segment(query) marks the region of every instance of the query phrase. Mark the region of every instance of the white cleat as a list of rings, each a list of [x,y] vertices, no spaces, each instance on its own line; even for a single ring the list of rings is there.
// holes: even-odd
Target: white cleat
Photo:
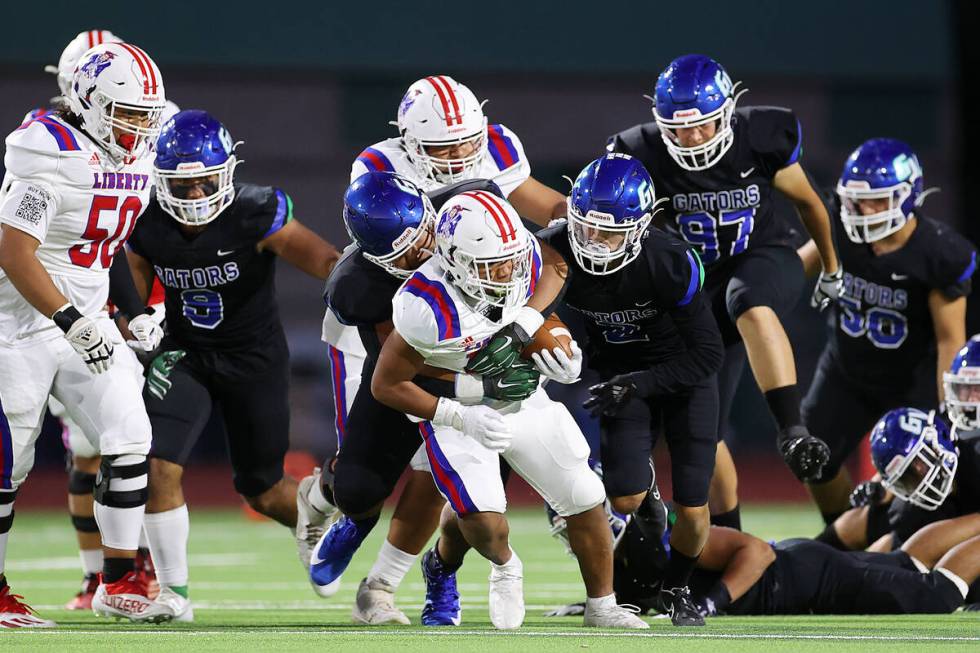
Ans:
[[[315,468],[313,474],[305,477],[298,484],[296,499],[297,507],[297,522],[295,534],[299,558],[304,568],[308,573],[314,547],[323,535],[329,518],[336,512],[336,507],[328,514],[321,512],[312,505],[308,497],[311,487],[316,483],[320,483],[320,468]]]
[[[177,622],[194,622],[194,617],[193,608],[189,599],[179,594],[168,587],[163,587],[154,601],[170,607],[174,614],[173,620]]]
[[[649,624],[643,620],[629,607],[614,604],[593,609],[587,602],[585,610],[583,626],[588,627],[630,629],[650,629]]]
[[[127,619],[135,623],[160,623],[170,621],[176,616],[172,607],[148,598],[146,585],[139,578],[136,572],[132,572],[120,580],[109,584],[101,583],[97,589],[92,601],[93,612],[98,616],[107,616]]]
[[[0,591],[0,629],[31,628],[53,628],[57,624],[53,621],[39,617],[30,606],[22,602],[22,596],[12,594],[9,586],[5,585]]]
[[[516,629],[522,625],[525,615],[525,606],[523,592],[523,566],[516,553],[512,552],[512,558],[503,566],[491,564],[491,572],[489,578],[489,610],[490,620],[496,629]]]
[[[370,581],[366,578],[361,581],[357,591],[356,599],[352,614],[352,618],[355,623],[366,625],[376,625],[391,624],[410,625],[410,621],[404,613],[394,605],[394,593],[388,584],[380,580]]]

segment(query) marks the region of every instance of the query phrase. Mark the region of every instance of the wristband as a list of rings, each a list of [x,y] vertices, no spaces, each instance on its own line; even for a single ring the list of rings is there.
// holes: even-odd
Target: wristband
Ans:
[[[81,314],[71,303],[67,303],[54,312],[51,318],[54,322],[64,333],[68,332],[74,323],[83,317]]]
[[[527,344],[532,340],[535,333],[544,323],[544,317],[535,309],[525,306],[520,309],[513,323],[523,331],[523,339],[522,344]],[[516,334],[521,337],[521,333]]]
[[[455,397],[460,400],[465,401],[478,401],[483,399],[485,395],[484,388],[483,377],[480,375],[461,373],[456,374],[455,385]]]

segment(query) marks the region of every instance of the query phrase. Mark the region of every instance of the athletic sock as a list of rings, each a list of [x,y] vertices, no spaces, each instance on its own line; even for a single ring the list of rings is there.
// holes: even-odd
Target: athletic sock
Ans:
[[[616,597],[615,593],[606,596],[593,598],[591,597],[587,597],[586,602],[586,609],[591,612],[598,610],[612,608],[617,605]]]
[[[183,596],[187,593],[188,576],[187,547],[189,535],[189,515],[186,503],[174,509],[158,513],[147,513],[144,518],[144,525],[158,581],[162,587],[184,588]]]
[[[368,581],[379,580],[389,586],[392,592],[396,591],[404,578],[416,560],[418,556],[401,550],[390,543],[386,537],[376,559],[367,577]]]
[[[848,547],[840,539],[833,522],[827,524],[824,530],[819,535],[815,537],[815,541],[821,542],[839,550],[848,550]]]
[[[100,547],[99,549],[80,549],[79,553],[84,575],[88,576],[99,573],[103,569],[104,558],[103,551]]]
[[[511,547],[511,558],[506,562],[499,565],[491,561],[491,568],[499,572],[504,572],[515,567],[521,567],[522,565],[521,561],[516,553]]]
[[[337,508],[326,498],[319,477],[311,486],[307,494],[307,498],[311,506],[322,514],[332,514]]]
[[[135,570],[134,558],[116,558],[108,557],[104,559],[103,568],[103,582],[107,584],[116,582]]]
[[[800,399],[799,390],[797,384],[793,384],[770,390],[764,393],[771,413],[781,431],[789,427],[801,424],[800,411]]]
[[[690,557],[678,551],[676,548],[672,547],[670,553],[670,557],[663,581],[662,587],[665,589],[672,589],[687,586],[692,572],[696,563],[700,556],[700,553],[694,557]]]
[[[355,527],[357,532],[358,543],[362,542],[373,529],[379,520],[380,515],[376,515],[356,520],[351,518],[348,518]]]
[[[736,505],[732,510],[714,515],[709,516],[711,525],[722,527],[726,527],[741,531],[740,505]]]
[[[445,561],[439,552],[439,544],[441,540],[437,539],[436,543],[432,547],[433,556],[438,567],[441,570],[448,573],[455,573],[461,566],[461,564],[451,564]]]
[[[14,519],[14,501],[18,490],[0,492],[0,576],[4,575],[6,550],[10,530]]]

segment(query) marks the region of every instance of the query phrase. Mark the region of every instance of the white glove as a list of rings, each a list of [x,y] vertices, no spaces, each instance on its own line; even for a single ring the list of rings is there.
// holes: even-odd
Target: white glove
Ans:
[[[88,367],[95,375],[107,371],[112,364],[112,357],[114,349],[112,344],[94,321],[87,317],[83,316],[74,321],[66,332],[65,337],[76,351],[80,354]]]
[[[508,449],[513,436],[502,415],[492,408],[483,405],[465,406],[455,401],[444,398],[440,398],[433,418],[430,422],[436,426],[448,426],[456,429],[475,440],[488,449],[497,453],[502,453]]]
[[[822,311],[836,301],[842,293],[843,289],[843,270],[839,266],[837,270],[834,274],[821,273],[812,295],[810,303],[812,307]]]
[[[572,340],[570,344],[573,356],[569,357],[561,347],[555,347],[552,352],[545,350],[532,354],[532,359],[541,374],[563,384],[575,383],[580,378],[583,360],[583,355],[576,341]]]
[[[152,351],[158,347],[164,335],[164,331],[154,318],[153,314],[144,313],[134,317],[128,324],[128,328],[136,340],[127,341],[127,345],[133,349],[145,351]]]

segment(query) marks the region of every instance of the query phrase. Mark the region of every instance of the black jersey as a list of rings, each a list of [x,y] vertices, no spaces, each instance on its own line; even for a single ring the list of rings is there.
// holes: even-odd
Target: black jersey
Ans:
[[[644,236],[640,255],[621,269],[609,275],[590,275],[576,266],[568,236],[568,225],[564,222],[538,232],[537,237],[557,250],[567,261],[569,270],[564,301],[583,315],[588,335],[589,365],[605,376],[651,368],[658,376],[654,385],[657,392],[673,392],[705,379],[717,370],[723,355],[721,340],[715,321],[701,291],[705,273],[696,255],[688,245],[660,229],[650,228]]]
[[[976,266],[976,253],[973,245],[949,227],[932,219],[921,217],[905,246],[893,252],[876,256],[868,244],[852,242],[844,233],[839,220],[833,220],[839,254],[844,273],[844,291],[835,308],[835,325],[831,339],[832,353],[848,377],[887,387],[910,387],[916,374],[933,374],[936,354],[933,324],[928,302],[929,293],[936,288],[951,300],[968,295],[971,288],[971,278]]]
[[[324,294],[324,300],[342,324],[357,327],[369,361],[373,364],[379,355],[381,344],[375,326],[392,320],[392,299],[403,280],[392,275],[376,264],[365,259],[360,248],[356,246],[349,246],[329,276]]]
[[[640,124],[612,136],[607,146],[610,151],[630,154],[642,162],[653,179],[657,196],[670,200],[663,206],[665,226],[698,249],[704,265],[709,268],[754,246],[789,243],[793,238],[792,225],[775,215],[772,196],[774,175],[780,170],[798,161],[801,155],[802,137],[799,122],[789,109],[774,107],[743,107],[735,110],[732,122],[735,141],[719,162],[704,171],[685,171],[670,156],[656,122]]]
[[[127,244],[133,251],[150,262],[164,287],[167,322],[171,337],[183,348],[222,351],[237,351],[259,347],[282,331],[275,294],[275,255],[269,250],[258,252],[257,244],[283,227],[292,217],[292,201],[279,189],[248,184],[235,184],[235,199],[222,214],[193,237],[185,236],[176,220],[163,210],[154,196],[138,222]]]

